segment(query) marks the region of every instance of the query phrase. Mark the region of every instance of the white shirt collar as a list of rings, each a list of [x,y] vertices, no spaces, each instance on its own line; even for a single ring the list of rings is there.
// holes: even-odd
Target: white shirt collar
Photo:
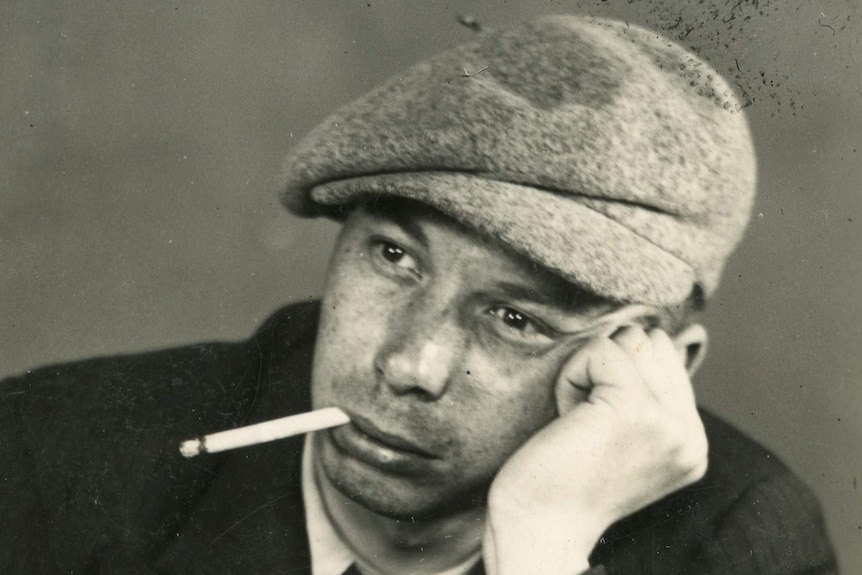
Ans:
[[[355,560],[353,554],[340,538],[331,524],[324,508],[320,493],[313,476],[312,452],[313,434],[309,433],[305,439],[302,466],[302,488],[307,529],[311,559],[311,569],[312,575],[342,575]]]
[[[310,432],[305,439],[303,454],[301,476],[304,506],[311,559],[311,575],[342,575],[356,559],[348,547],[341,539],[331,523],[325,510],[321,496],[313,475],[313,440]],[[436,575],[465,575],[479,559],[481,555],[480,551],[463,563],[453,568]]]

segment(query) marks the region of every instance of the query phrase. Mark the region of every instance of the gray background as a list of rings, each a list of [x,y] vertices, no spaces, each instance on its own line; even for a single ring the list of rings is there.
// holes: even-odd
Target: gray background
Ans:
[[[711,355],[695,383],[700,399],[777,451],[819,493],[846,573],[862,573],[862,506],[855,482],[862,473],[862,390],[862,322],[860,245],[862,170],[862,71],[858,1],[778,2],[748,0],[689,2],[614,0],[590,2],[271,2],[131,2],[7,0],[0,5],[0,294],[0,374],[91,355],[141,350],[204,339],[245,337],[276,306],[319,293],[335,226],[298,220],[284,213],[275,199],[280,162],[286,150],[325,114],[422,56],[470,38],[473,32],[456,23],[456,14],[471,13],[493,28],[548,12],[578,11],[618,17],[660,29],[700,52],[742,87],[755,135],[761,170],[760,194],[746,239],[731,263],[706,321],[712,335]]]

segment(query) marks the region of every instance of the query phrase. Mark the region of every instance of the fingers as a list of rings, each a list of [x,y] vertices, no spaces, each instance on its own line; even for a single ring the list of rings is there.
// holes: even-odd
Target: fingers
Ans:
[[[562,369],[555,388],[558,409],[561,414],[566,413],[583,401],[598,403],[604,402],[620,408],[641,401],[643,395],[647,392],[637,365],[629,356],[622,346],[608,338],[594,338],[581,347],[569,360]]]
[[[670,337],[663,331],[658,329],[645,332],[642,328],[632,326],[620,330],[610,338],[598,338],[589,342],[577,351],[562,369],[555,389],[558,409],[561,415],[568,413],[583,404],[612,411],[624,421],[642,426],[654,435],[656,443],[661,444],[679,470],[685,470],[688,482],[701,478],[706,469],[707,455],[707,441],[697,408],[691,383],[682,358]]]
[[[702,422],[698,413],[693,390],[683,359],[670,337],[663,330],[657,329],[646,332],[639,327],[627,327],[614,336],[613,340],[622,350],[641,376],[638,382],[631,380],[629,391],[636,385],[642,385],[654,401],[655,414],[663,421],[655,428],[659,437],[687,482],[699,479],[706,471],[708,446]]]
[[[565,413],[579,403],[587,400],[600,401],[607,399],[626,402],[643,400],[642,395],[647,392],[657,401],[674,411],[689,409],[694,405],[694,396],[684,364],[671,339],[663,330],[655,329],[648,333],[638,326],[630,326],[620,330],[610,338],[595,338],[580,348],[564,366],[558,379],[556,391],[560,412]]]
[[[626,327],[613,337],[614,341],[625,351],[627,356],[635,365],[642,377],[642,381],[652,395],[660,402],[670,407],[677,406],[685,409],[695,403],[689,377],[682,359],[670,337],[663,330],[657,329],[646,332],[639,327]]]

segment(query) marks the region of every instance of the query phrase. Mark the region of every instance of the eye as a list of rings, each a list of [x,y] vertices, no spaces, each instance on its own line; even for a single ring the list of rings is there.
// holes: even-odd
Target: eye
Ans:
[[[504,324],[508,327],[517,331],[526,331],[530,326],[531,322],[529,318],[521,312],[515,309],[503,306],[498,306],[489,310],[490,314],[496,317]]]
[[[415,275],[419,275],[419,270],[417,261],[406,249],[392,242],[384,240],[378,239],[374,241],[374,249],[379,256],[389,267],[393,267]]]
[[[380,250],[382,257],[391,263],[397,264],[406,256],[406,251],[402,248],[393,244],[390,244],[381,242]]]
[[[551,341],[549,330],[544,325],[523,312],[509,306],[499,305],[489,308],[488,313],[493,319],[492,325],[496,333],[504,338],[521,343],[545,343]]]

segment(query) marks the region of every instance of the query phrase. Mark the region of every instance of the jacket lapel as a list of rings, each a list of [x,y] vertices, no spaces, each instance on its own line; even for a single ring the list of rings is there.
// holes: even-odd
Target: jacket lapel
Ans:
[[[310,573],[310,560],[301,487],[302,436],[228,452],[206,489],[202,493],[176,536],[158,556],[155,565],[162,574],[220,573],[231,574]],[[247,371],[245,387],[253,393],[253,406],[242,423],[249,424],[310,410],[310,374],[318,307],[313,304],[288,308],[273,316],[248,344],[258,350],[256,366]]]
[[[263,574],[276,573],[310,573],[310,562],[300,482],[302,437],[250,448],[227,460],[174,541],[169,545],[158,564],[159,572],[180,574],[195,573]]]

